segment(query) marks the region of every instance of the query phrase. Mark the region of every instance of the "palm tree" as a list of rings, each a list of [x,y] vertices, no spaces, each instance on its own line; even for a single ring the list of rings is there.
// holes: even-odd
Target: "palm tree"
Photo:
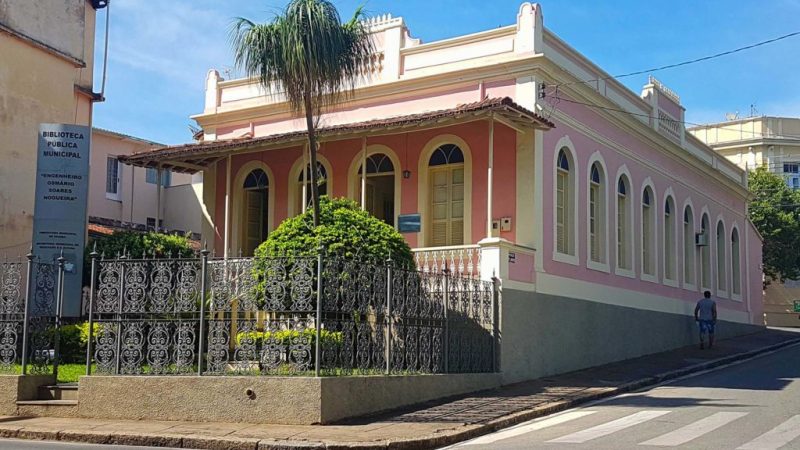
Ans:
[[[235,64],[249,76],[258,78],[261,85],[269,92],[281,89],[294,113],[305,115],[308,134],[314,226],[319,226],[319,198],[317,164],[317,143],[315,133],[315,120],[324,108],[337,104],[346,95],[351,94],[359,78],[369,74],[373,43],[364,19],[362,8],[358,8],[348,22],[342,23],[338,11],[329,0],[291,0],[284,11],[267,23],[257,24],[244,18],[236,18],[231,29],[231,43],[233,48]]]

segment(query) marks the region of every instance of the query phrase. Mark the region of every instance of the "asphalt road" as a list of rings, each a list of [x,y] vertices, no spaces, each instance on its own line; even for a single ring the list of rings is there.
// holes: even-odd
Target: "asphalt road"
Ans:
[[[461,450],[489,450],[573,448],[580,449],[634,449],[665,447],[690,449],[800,449],[800,344],[749,361],[679,380],[645,391],[623,395],[516,426],[454,446]]]

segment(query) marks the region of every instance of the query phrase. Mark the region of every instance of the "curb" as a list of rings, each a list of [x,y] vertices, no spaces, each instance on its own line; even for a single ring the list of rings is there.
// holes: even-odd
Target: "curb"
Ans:
[[[587,388],[587,393],[575,398],[550,402],[527,410],[514,413],[468,429],[441,435],[405,440],[365,442],[338,442],[282,441],[267,439],[253,439],[234,437],[217,437],[197,435],[120,433],[100,433],[89,430],[52,431],[33,428],[26,429],[18,425],[5,427],[0,422],[0,438],[73,442],[107,445],[130,445],[203,449],[212,450],[223,449],[252,450],[418,450],[440,448],[475,438],[537,418],[563,411],[579,405],[652,386],[690,374],[707,370],[739,361],[747,360],[759,355],[800,343],[800,337],[745,352],[731,355],[633,381],[615,387],[601,388]]]

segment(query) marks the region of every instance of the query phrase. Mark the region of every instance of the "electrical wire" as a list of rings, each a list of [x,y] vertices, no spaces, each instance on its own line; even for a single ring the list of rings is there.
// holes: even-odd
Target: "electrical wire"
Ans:
[[[566,83],[557,84],[551,86],[567,86],[577,84],[582,84],[591,83],[613,79],[617,79],[665,70],[697,63],[729,55],[769,44],[800,35],[800,31],[793,32],[745,46],[722,52],[672,64],[616,75],[592,79]]]

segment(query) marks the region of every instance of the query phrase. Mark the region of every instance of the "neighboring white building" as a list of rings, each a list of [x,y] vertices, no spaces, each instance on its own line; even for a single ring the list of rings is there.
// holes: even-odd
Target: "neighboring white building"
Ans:
[[[156,229],[157,222],[162,230],[180,232],[191,232],[197,238],[201,230],[201,217],[200,200],[202,193],[202,174],[190,175],[163,170],[161,186],[157,184],[157,169],[132,167],[119,163],[117,158],[122,155],[129,155],[163,145],[151,141],[94,127],[92,136],[90,188],[88,210],[90,230],[93,234],[103,234],[113,229]]]
[[[747,170],[766,165],[772,172],[784,175],[789,186],[800,190],[800,118],[762,116],[738,119],[686,129],[692,134],[734,163]],[[800,313],[794,312],[794,301],[800,300],[800,281],[788,279],[786,283],[773,282],[768,285],[764,294],[764,311],[767,324],[773,326],[791,326],[800,327]]]
[[[800,118],[762,116],[737,119],[690,128],[687,131],[742,168],[746,170],[765,165],[773,172],[786,174],[789,186],[800,189]]]

